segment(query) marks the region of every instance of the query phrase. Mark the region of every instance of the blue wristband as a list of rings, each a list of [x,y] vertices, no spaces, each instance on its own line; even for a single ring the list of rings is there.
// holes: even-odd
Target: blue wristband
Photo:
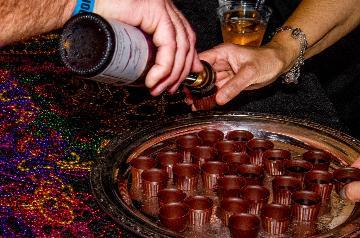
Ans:
[[[93,12],[94,7],[95,3],[95,0],[77,0],[77,1],[73,14],[72,14],[73,16],[79,14],[79,13],[88,12]]]

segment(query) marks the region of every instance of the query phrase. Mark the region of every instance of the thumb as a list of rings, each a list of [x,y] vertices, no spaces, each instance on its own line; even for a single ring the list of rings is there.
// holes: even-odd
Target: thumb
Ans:
[[[360,201],[360,181],[355,181],[348,184],[343,187],[342,195],[346,198],[353,202]]]
[[[242,91],[252,84],[255,79],[256,72],[255,71],[254,67],[248,66],[249,65],[244,65],[235,76],[224,84],[219,90],[216,96],[216,101],[218,105],[224,105],[235,97]]]

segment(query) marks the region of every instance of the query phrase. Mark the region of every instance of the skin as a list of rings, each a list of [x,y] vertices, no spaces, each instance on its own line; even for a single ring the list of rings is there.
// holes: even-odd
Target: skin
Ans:
[[[155,64],[150,70],[145,80],[145,84],[150,90],[152,95],[156,96],[167,90],[171,93],[175,92],[182,81],[190,71],[199,72],[203,69],[199,59],[195,47],[196,37],[190,25],[183,15],[173,4],[170,0],[96,0],[95,5],[94,12],[106,18],[116,19],[123,22],[140,28],[145,32],[153,36],[153,42],[157,49]],[[29,0],[25,1],[11,0],[7,0],[0,3],[0,25],[2,29],[0,36],[0,47],[21,40],[62,27],[71,16],[77,0]]]
[[[350,183],[345,186],[344,186],[342,194],[349,200],[353,201],[354,202],[359,202],[360,200],[360,181],[356,181],[351,183]],[[352,167],[360,168],[360,157],[359,159],[355,161],[352,165]]]
[[[243,90],[251,90],[260,88],[270,84],[276,80],[280,75],[288,71],[296,61],[300,51],[300,46],[299,42],[290,36],[290,32],[287,31],[276,34],[270,43],[259,48],[241,46],[237,46],[232,44],[223,44],[200,54],[200,58],[209,62],[217,73],[217,81],[216,83],[219,88],[216,97],[216,101],[218,105],[224,105],[235,97]],[[334,43],[356,27],[360,21],[360,0],[348,0],[344,1],[332,0],[303,0],[295,11],[283,26],[299,27],[306,34],[308,42],[308,48],[304,57],[309,58],[319,53]]]

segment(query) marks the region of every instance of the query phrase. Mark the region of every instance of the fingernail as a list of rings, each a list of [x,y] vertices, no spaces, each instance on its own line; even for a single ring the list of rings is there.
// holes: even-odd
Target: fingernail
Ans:
[[[225,101],[225,99],[224,95],[223,95],[219,93],[216,95],[216,101],[218,105],[223,105]]]

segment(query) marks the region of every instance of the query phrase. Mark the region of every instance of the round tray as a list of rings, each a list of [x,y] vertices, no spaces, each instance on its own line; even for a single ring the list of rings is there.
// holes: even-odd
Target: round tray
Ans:
[[[360,157],[360,141],[338,131],[310,122],[286,117],[261,114],[252,114],[228,113],[226,114],[205,114],[173,118],[167,122],[147,127],[140,130],[126,138],[117,138],[110,143],[100,156],[91,173],[91,184],[93,192],[100,206],[118,223],[140,237],[200,237],[229,237],[228,232],[216,224],[208,227],[206,231],[196,232],[175,233],[162,227],[156,220],[144,214],[132,200],[130,195],[130,167],[129,162],[134,158],[140,155],[152,155],[158,151],[170,148],[175,137],[185,134],[195,133],[205,128],[214,127],[225,132],[232,130],[247,130],[253,133],[255,137],[273,140],[275,147],[290,150],[293,158],[301,155],[304,151],[314,148],[327,151],[338,159],[331,164],[331,170],[348,165]],[[332,215],[323,226],[315,237],[360,237],[360,204],[354,204],[340,200],[333,191],[332,200]]]

